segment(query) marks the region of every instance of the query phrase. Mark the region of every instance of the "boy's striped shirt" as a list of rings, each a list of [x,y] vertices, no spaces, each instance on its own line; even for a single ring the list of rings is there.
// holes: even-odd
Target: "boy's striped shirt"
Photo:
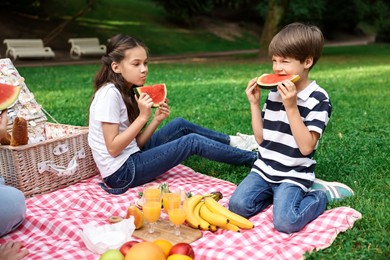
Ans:
[[[254,164],[252,170],[260,174],[266,180],[273,183],[288,182],[295,183],[307,191],[312,184],[315,178],[314,171],[316,162],[313,158],[318,142],[313,152],[306,156],[301,154],[293,136],[291,131],[286,112],[279,94],[276,90],[272,90],[269,94],[262,110],[263,126],[263,134],[264,140],[259,146],[259,158]],[[314,82],[298,93],[298,108],[303,122],[310,131],[314,131],[322,135],[331,115],[331,104],[327,92]]]

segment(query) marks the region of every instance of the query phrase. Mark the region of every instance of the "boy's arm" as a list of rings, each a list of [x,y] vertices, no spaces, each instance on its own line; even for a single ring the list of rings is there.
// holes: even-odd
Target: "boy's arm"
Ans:
[[[312,131],[310,131],[304,123],[299,112],[297,102],[297,91],[295,85],[290,81],[283,81],[283,83],[279,84],[277,88],[282,98],[292,133],[300,151],[304,155],[308,155],[313,152],[318,141],[320,137],[319,133]]]
[[[304,123],[301,117],[299,112],[298,107],[286,109],[286,111],[292,133],[300,151],[304,155],[308,155],[312,153],[320,137],[319,133],[312,131],[310,131]]]
[[[246,89],[246,93],[250,106],[252,118],[252,127],[255,138],[257,142],[257,143],[261,143],[263,140],[263,122],[261,114],[260,105],[260,101],[261,91],[256,82],[258,78],[253,78],[255,79],[250,80],[248,84]]]
[[[252,127],[255,138],[257,143],[260,144],[263,140],[263,122],[260,107],[259,105],[252,105],[251,103],[252,124]]]

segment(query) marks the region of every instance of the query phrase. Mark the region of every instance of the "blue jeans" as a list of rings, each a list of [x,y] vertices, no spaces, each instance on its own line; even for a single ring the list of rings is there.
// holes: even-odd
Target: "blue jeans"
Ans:
[[[230,141],[229,135],[224,134],[202,127],[180,118],[176,118],[154,133],[150,139],[142,150],[130,156],[126,162],[113,174],[103,179],[109,187],[103,184],[99,185],[108,192],[114,194],[121,194],[131,187],[135,187],[149,182],[179,164],[192,155],[197,155],[214,161],[251,167],[257,158],[256,152],[242,150],[229,145]]]
[[[19,190],[13,187],[5,185],[4,180],[0,175],[0,237],[1,237],[14,230],[24,221],[26,213],[26,207],[24,194]]]
[[[255,215],[260,212],[273,203],[273,221],[275,229],[288,234],[299,231],[307,224],[323,213],[327,204],[327,198],[325,192],[321,191],[316,191],[304,192],[299,186],[289,183],[270,183],[265,180],[257,173],[252,171],[248,175],[238,186],[234,192],[229,202],[229,209],[234,212],[247,218]]]

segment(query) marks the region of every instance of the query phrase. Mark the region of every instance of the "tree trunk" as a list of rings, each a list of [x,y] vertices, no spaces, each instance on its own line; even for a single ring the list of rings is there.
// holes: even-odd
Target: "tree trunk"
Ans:
[[[282,20],[288,6],[288,0],[269,0],[268,5],[267,14],[263,30],[261,35],[259,53],[260,57],[266,57],[268,54],[268,46],[272,39],[275,34],[279,31],[280,27],[280,23]]]

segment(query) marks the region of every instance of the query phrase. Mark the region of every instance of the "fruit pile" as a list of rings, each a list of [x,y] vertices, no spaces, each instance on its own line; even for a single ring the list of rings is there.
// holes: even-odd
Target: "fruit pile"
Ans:
[[[118,249],[110,249],[105,252],[100,256],[99,260],[193,260],[195,256],[194,250],[190,244],[182,242],[173,245],[170,241],[163,239],[158,239],[152,242],[146,242],[130,241],[126,242]]]
[[[185,203],[186,217],[186,222],[190,227],[199,229],[204,230],[215,231],[219,228],[230,230],[238,232],[242,229],[251,229],[255,226],[251,221],[233,212],[226,208],[218,202],[222,198],[222,194],[219,192],[214,192],[209,194],[204,195],[196,194],[191,197],[186,199]]]

